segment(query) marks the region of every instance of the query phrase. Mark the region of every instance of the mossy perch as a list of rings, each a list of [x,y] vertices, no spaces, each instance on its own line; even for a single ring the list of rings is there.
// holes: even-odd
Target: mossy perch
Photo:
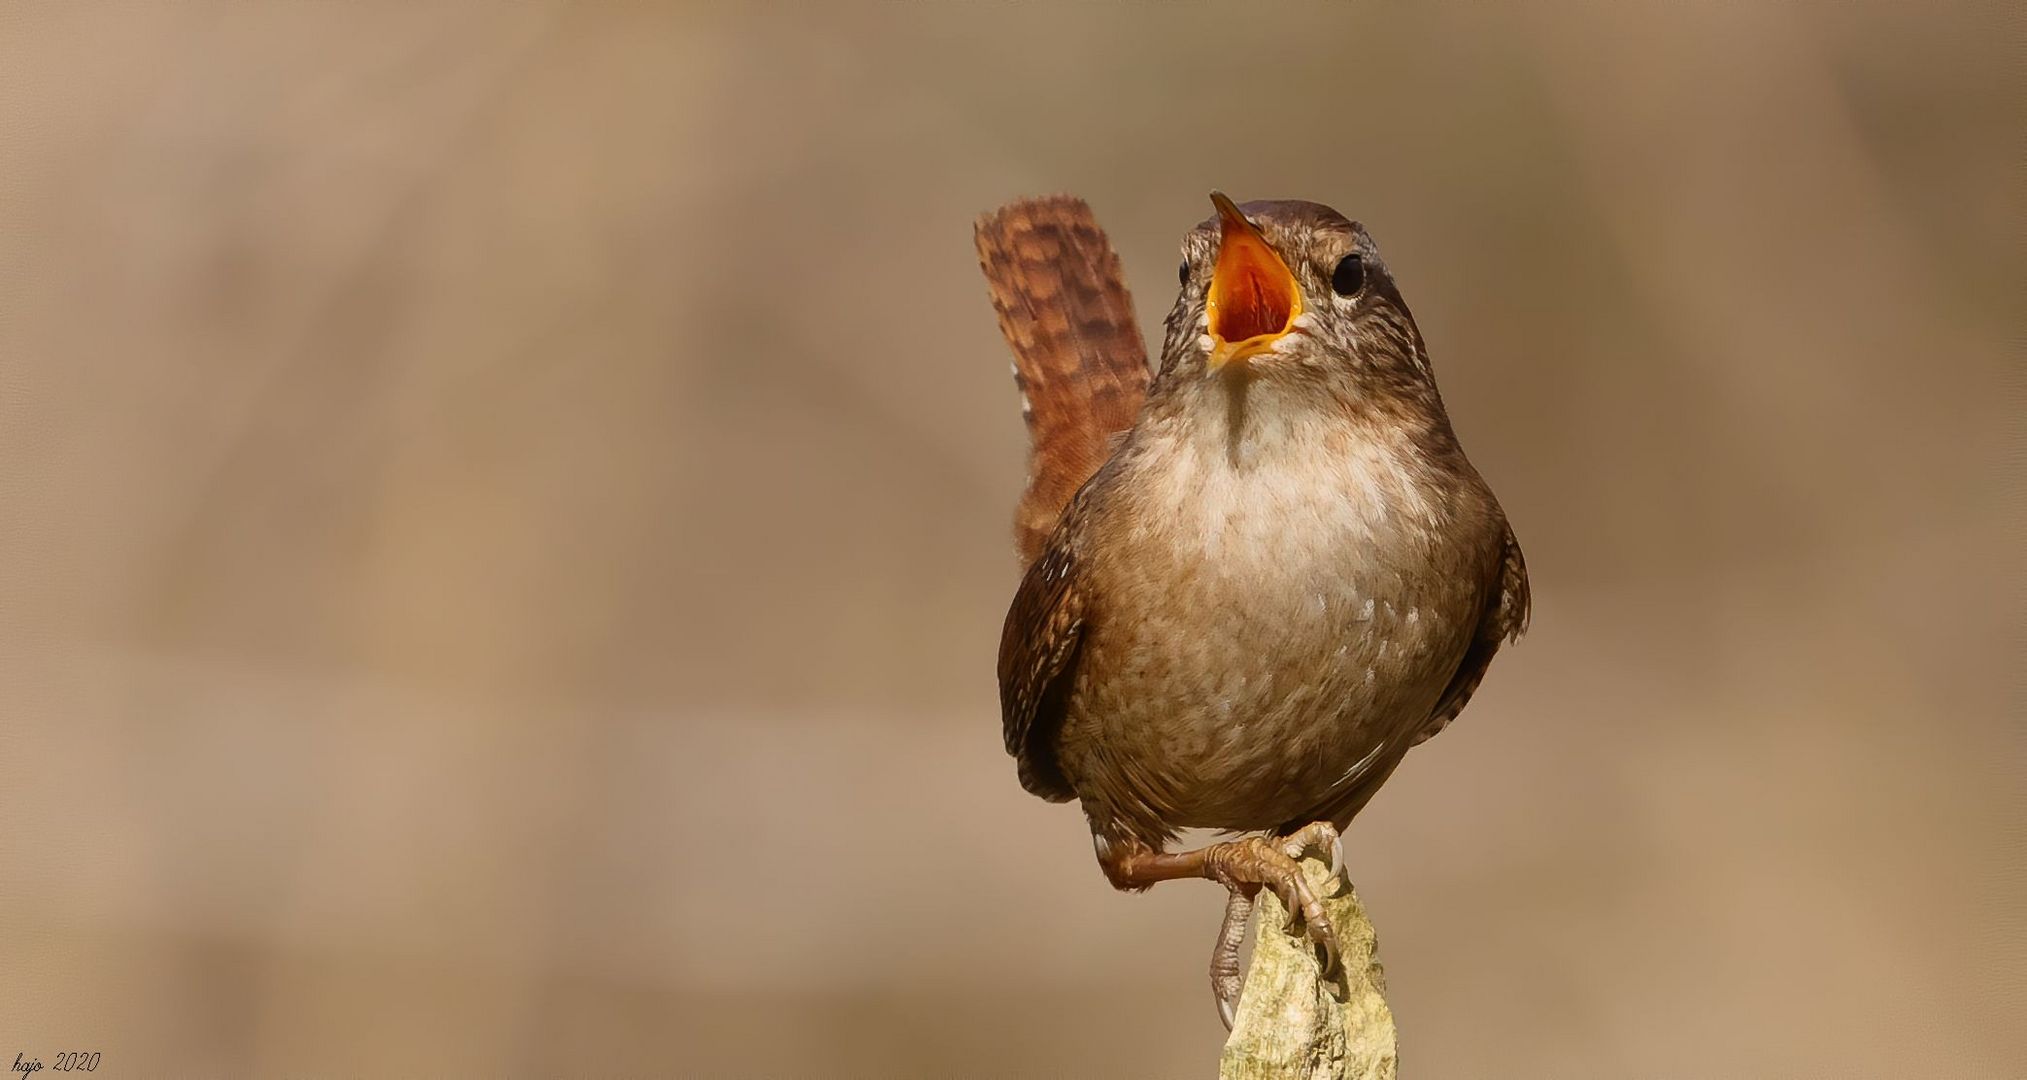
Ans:
[[[1318,961],[1305,939],[1281,932],[1288,915],[1271,889],[1261,889],[1256,915],[1256,942],[1234,1023],[1221,1058],[1220,1080],[1395,1080],[1397,1073],[1396,1029],[1384,995],[1384,973],[1376,954],[1376,934],[1353,888],[1341,881],[1332,883],[1326,863],[1306,858],[1302,864],[1331,920],[1342,952],[1342,971],[1329,981],[1321,979]]]

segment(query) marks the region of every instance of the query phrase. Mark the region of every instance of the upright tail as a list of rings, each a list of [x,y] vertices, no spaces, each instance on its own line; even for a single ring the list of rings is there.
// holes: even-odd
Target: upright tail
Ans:
[[[1131,428],[1148,391],[1149,365],[1119,261],[1088,206],[1079,198],[1063,195],[1015,201],[979,218],[975,229],[978,251],[1002,331],[1014,354],[1014,371],[1031,440],[1029,479],[1016,513],[1016,540],[1024,567],[1038,555],[1069,499],[1110,456],[1117,436]]]

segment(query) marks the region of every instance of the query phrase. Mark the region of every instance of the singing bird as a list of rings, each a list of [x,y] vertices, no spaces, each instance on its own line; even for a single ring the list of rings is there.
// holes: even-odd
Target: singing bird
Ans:
[[[1446,413],[1419,329],[1368,232],[1325,205],[1302,201],[1234,202],[1213,192],[1216,213],[1184,236],[1178,293],[1152,380],[1116,257],[1085,204],[1068,196],[1016,202],[978,221],[977,242],[1003,332],[1012,346],[1032,446],[1029,481],[1015,520],[1024,573],[1006,618],[997,662],[1005,741],[1025,790],[1050,801],[1080,801],[1104,872],[1116,889],[1138,892],[1166,879],[1207,878],[1230,890],[1211,965],[1212,992],[1229,1027],[1241,983],[1238,949],[1258,888],[1273,888],[1329,972],[1339,961],[1334,933],[1296,860],[1326,850],[1341,874],[1341,833],[1413,747],[1437,733],[1465,707],[1499,647],[1526,629],[1530,593],[1522,553],[1498,501],[1464,454]],[[1168,850],[1187,827],[1239,834],[1194,850]]]

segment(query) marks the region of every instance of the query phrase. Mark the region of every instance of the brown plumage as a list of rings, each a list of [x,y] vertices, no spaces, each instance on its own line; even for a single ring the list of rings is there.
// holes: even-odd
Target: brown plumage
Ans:
[[[1072,196],[1019,200],[977,220],[974,237],[1001,328],[1015,355],[1014,370],[1031,439],[1029,481],[1016,513],[1017,546],[1024,565],[1036,557],[1070,498],[1109,457],[1117,437],[1130,428],[1148,391],[1149,372],[1145,349],[1117,257],[1086,203]]]
[[[1294,860],[1308,845],[1330,846],[1413,746],[1436,733],[1465,706],[1501,643],[1520,635],[1529,613],[1525,564],[1499,504],[1457,444],[1414,321],[1367,232],[1326,207],[1298,201],[1235,205],[1216,195],[1220,213],[1184,238],[1184,286],[1167,323],[1160,371],[1130,429],[1063,509],[1024,576],[1007,617],[998,663],[1005,737],[1026,789],[1049,800],[1081,802],[1105,873],[1122,890],[1195,875],[1226,883],[1232,896],[1213,962],[1213,985],[1227,1022],[1238,989],[1236,934],[1260,885],[1276,889],[1332,964],[1336,942]],[[1092,398],[1112,410],[1128,394],[1101,378],[1080,398],[1079,362],[1050,362],[1047,395],[1028,393],[1038,461],[1051,462],[1059,421],[1095,447]],[[1028,290],[1015,310],[1036,326],[1075,325],[1078,308],[1052,313],[1049,299],[1124,292],[1116,287],[1068,280],[1111,265],[1108,259],[1061,265],[1051,290]],[[1183,827],[1261,833],[1184,853],[1164,850]],[[1086,213],[1076,231],[1106,251]],[[1035,351],[1009,330],[1018,356]],[[1033,259],[1062,248],[1033,245]],[[1126,366],[1109,353],[1104,372]]]

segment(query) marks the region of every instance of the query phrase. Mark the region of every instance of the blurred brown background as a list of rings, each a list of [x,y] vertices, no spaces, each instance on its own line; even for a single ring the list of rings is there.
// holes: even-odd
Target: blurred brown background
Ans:
[[[1376,917],[1411,1077],[2027,1076],[2022,931],[2017,553],[2001,518],[2008,421],[2016,416],[2023,89],[2019,15],[1990,7],[1704,4],[1551,6],[1304,4],[1264,11],[1135,3],[894,2],[833,5],[10,3],[0,10],[0,1059],[100,1049],[103,1075],[1207,1076],[1222,1038],[1202,975],[1220,891],[1186,883],[1124,898],[1105,886],[1076,811],[1025,797],[1000,746],[992,657],[1015,574],[1008,529],[1025,440],[969,236],[973,215],[1016,195],[1074,190],[1110,225],[1150,329],[1170,303],[1176,239],[1209,211],[1205,192],[1326,200],[1372,227],[1424,326],[1458,427],[1514,519],[1534,569],[1536,621],[1458,725],[1416,754],[1350,834],[1354,873]]]

